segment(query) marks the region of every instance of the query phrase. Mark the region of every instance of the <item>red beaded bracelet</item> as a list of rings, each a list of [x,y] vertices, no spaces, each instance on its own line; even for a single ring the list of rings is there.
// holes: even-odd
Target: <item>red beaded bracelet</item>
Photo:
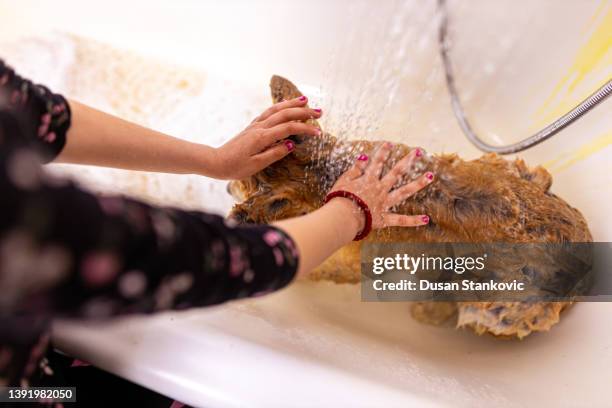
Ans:
[[[369,208],[365,202],[359,197],[355,194],[351,192],[342,190],[339,190],[328,193],[325,198],[324,204],[328,203],[332,199],[337,197],[348,198],[358,205],[363,212],[365,216],[365,224],[362,230],[355,236],[354,241],[358,241],[363,239],[371,232],[372,226],[372,217],[371,212]]]

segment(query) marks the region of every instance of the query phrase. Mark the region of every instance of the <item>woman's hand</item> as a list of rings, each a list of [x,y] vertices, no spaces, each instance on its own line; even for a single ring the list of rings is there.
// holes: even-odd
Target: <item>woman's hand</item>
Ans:
[[[421,149],[414,149],[382,177],[383,166],[391,151],[392,143],[385,143],[377,150],[372,159],[363,154],[358,157],[355,164],[340,177],[330,191],[342,190],[350,192],[361,198],[369,207],[372,217],[372,228],[375,229],[394,226],[409,227],[421,226],[429,223],[429,218],[426,214],[414,215],[406,215],[398,214],[388,211],[393,207],[400,204],[408,198],[431,183],[434,177],[432,172],[427,172],[415,180],[393,189],[403,176],[411,172],[413,164],[422,154]],[[330,203],[336,200],[343,200],[352,204],[353,212],[358,220],[358,232],[364,228],[365,217],[360,207],[349,199],[337,197],[331,200]]]
[[[393,189],[405,174],[410,173],[412,165],[422,154],[421,149],[415,149],[402,159],[386,174],[381,177],[383,166],[391,150],[391,144],[385,144],[377,151],[372,159],[363,154],[357,158],[356,163],[337,180],[331,191],[344,190],[359,196],[369,207],[372,217],[372,228],[379,228],[397,226],[406,226],[410,227],[428,224],[430,218],[426,215],[403,215],[388,211],[431,183],[434,177],[432,173],[425,173],[415,180]],[[275,222],[275,226],[284,230],[293,238],[300,254],[298,274],[304,275],[322,262],[334,252],[351,241],[364,228],[365,217],[360,207],[348,198],[336,197],[318,209],[305,215]]]
[[[309,119],[316,119],[321,117],[322,113],[321,109],[311,109],[306,107],[307,98],[303,96],[298,98],[278,103],[270,107],[253,121],[246,129],[222,146],[216,149],[215,156],[216,167],[217,171],[211,176],[222,179],[242,179],[250,176],[288,155],[295,147],[294,142],[285,139],[291,135],[303,135],[318,136],[322,133],[318,127],[300,122]]]

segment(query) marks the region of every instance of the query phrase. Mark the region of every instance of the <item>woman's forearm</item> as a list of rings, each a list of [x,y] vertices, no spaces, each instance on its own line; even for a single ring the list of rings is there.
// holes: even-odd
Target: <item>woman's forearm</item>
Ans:
[[[335,198],[327,204],[315,211],[306,215],[276,222],[272,224],[283,230],[292,237],[296,244],[300,255],[299,260],[298,276],[302,276],[310,271],[320,264],[337,250],[350,242],[363,227],[364,219],[363,213],[351,200],[344,198]]]
[[[190,142],[169,136],[99,111],[74,101],[69,102],[72,113],[72,123],[68,131],[66,145],[56,161],[65,163],[86,164],[134,170],[186,174],[196,174],[222,179],[240,179],[250,176],[291,153],[295,146],[293,141],[285,139],[294,134],[314,136],[321,134],[318,127],[298,121],[321,117],[321,110],[307,108],[307,98],[303,97],[278,103],[267,110],[255,119],[247,128],[218,148]]]
[[[69,101],[72,114],[72,124],[68,132],[66,145],[56,161],[65,163],[86,164],[134,170],[214,176],[218,167],[215,161],[214,149],[208,146],[190,142],[169,136],[118,118],[74,101]]]

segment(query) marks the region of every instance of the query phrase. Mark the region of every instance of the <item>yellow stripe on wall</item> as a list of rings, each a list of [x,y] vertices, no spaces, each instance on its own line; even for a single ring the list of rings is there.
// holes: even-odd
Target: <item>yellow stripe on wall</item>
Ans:
[[[576,149],[570,152],[564,152],[556,158],[544,164],[544,167],[550,171],[553,174],[563,171],[597,153],[612,145],[612,130],[588,142]]]
[[[546,125],[566,113],[610,79],[612,72],[612,2],[604,1],[591,20],[592,24],[602,12],[604,17],[586,42],[577,53],[572,64],[566,73],[555,87],[540,109],[536,113],[538,117],[534,128]],[[590,74],[599,69],[607,70],[607,77],[601,80],[599,84],[590,89],[583,90],[582,95],[577,95],[573,97],[569,97],[584,80]],[[556,106],[551,106],[556,98],[561,98]]]

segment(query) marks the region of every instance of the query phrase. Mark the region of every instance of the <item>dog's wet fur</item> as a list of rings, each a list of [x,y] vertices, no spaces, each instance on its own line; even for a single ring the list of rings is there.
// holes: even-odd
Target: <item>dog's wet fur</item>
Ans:
[[[552,181],[550,174],[542,167],[530,168],[521,160],[508,161],[494,154],[487,154],[475,160],[466,161],[454,154],[435,155],[425,154],[418,162],[414,177],[430,170],[436,175],[433,183],[394,210],[402,214],[429,214],[431,221],[427,226],[412,228],[389,228],[372,232],[366,240],[370,242],[414,242],[423,243],[446,242],[494,243],[591,242],[592,238],[585,220],[580,212],[549,191]],[[296,143],[295,151],[282,160],[247,179],[231,182],[227,190],[240,202],[231,209],[230,217],[241,223],[267,223],[308,213],[320,207],[324,197],[335,181],[353,162],[360,153],[371,155],[384,142],[339,140],[324,132],[322,137],[291,136]],[[490,333],[500,337],[523,337],[533,332],[548,330],[559,321],[560,313],[571,303],[561,302],[521,303],[517,302],[464,302],[458,303],[422,302],[412,304],[412,315],[421,321],[435,324],[452,323],[459,327],[469,327],[479,334]],[[353,242],[338,251],[308,275],[313,280],[331,280],[338,283],[357,283],[360,279],[360,243]],[[274,103],[302,96],[301,92],[289,81],[275,75],[271,80],[272,99]],[[385,172],[412,149],[397,143],[386,165]]]

